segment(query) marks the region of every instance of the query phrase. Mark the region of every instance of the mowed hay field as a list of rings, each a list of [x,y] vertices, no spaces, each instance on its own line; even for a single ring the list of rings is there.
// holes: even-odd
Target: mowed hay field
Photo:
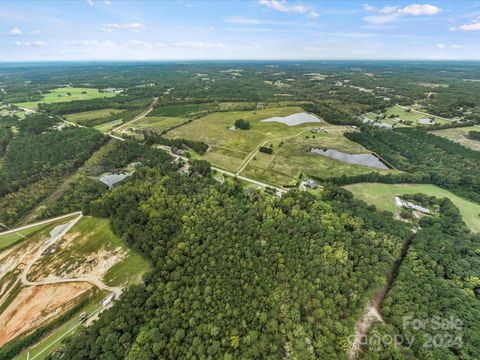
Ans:
[[[360,154],[371,153],[367,149],[343,136],[344,132],[353,131],[348,127],[322,124],[321,128],[329,132],[311,133],[309,128],[297,136],[285,139],[269,141],[266,146],[273,145],[273,154],[257,153],[242,173],[244,175],[252,178],[279,186],[292,183],[299,179],[299,175],[308,176],[313,175],[324,178],[334,177],[344,175],[358,175],[376,171],[386,173],[391,170],[380,170],[370,167],[351,164],[309,152],[311,147],[333,149],[351,154]]]
[[[298,179],[300,174],[309,175],[315,175],[326,178],[343,174],[353,175],[376,171],[376,169],[358,165],[353,165],[307,152],[312,147],[329,148],[350,153],[371,153],[368,150],[344,137],[343,133],[347,131],[353,131],[352,127],[331,125],[323,121],[290,126],[276,122],[262,122],[261,120],[278,116],[286,116],[302,112],[302,108],[294,106],[288,107],[275,107],[252,111],[213,113],[166,133],[168,138],[183,138],[206,142],[210,147],[209,151],[202,157],[217,167],[234,172],[242,170],[241,174],[268,183],[280,186],[291,183]],[[243,119],[249,121],[252,127],[248,130],[235,130],[229,129],[237,119]],[[269,146],[273,145],[273,154],[256,153],[260,146]],[[311,128],[320,128],[324,130],[315,134],[311,133]],[[252,159],[247,166],[243,167],[251,157]]]
[[[446,138],[450,140],[458,143],[466,147],[471,149],[480,151],[480,141],[471,139],[467,136],[469,131],[476,131],[480,132],[480,126],[471,126],[469,127],[453,128],[434,131],[431,132],[432,134]]]
[[[395,213],[397,209],[395,205],[395,196],[405,194],[413,194],[420,193],[441,198],[447,197],[457,206],[461,213],[464,221],[471,230],[475,232],[480,232],[480,205],[461,198],[450,192],[434,185],[426,184],[392,184],[370,183],[360,183],[346,186],[344,188],[352,192],[358,198],[369,204],[375,205],[378,210],[383,211],[390,211]]]
[[[151,116],[148,116],[141,119],[130,124],[129,128],[130,127],[137,129],[150,129],[161,132],[171,129],[173,127],[178,126],[186,122],[187,120],[186,118],[178,117]]]
[[[166,134],[166,138],[183,138],[191,140],[203,141],[209,145],[211,149],[202,157],[216,166],[231,171],[237,171],[242,165],[244,161],[248,159],[265,140],[280,137],[294,135],[303,129],[309,129],[315,126],[319,126],[321,123],[299,125],[290,127],[283,124],[270,122],[261,122],[261,120],[276,116],[286,116],[304,111],[299,107],[274,107],[251,111],[240,111],[212,113],[183,126],[172,130]],[[249,121],[252,129],[246,130],[229,130],[239,118]]]
[[[90,120],[94,120],[106,118],[111,115],[114,114],[121,112],[121,110],[110,108],[106,108],[108,109],[104,109],[89,111],[82,112],[66,115],[67,120],[75,123],[80,122],[85,122]]]
[[[444,120],[433,115],[428,115],[419,113],[412,109],[408,111],[400,106],[396,105],[391,107],[386,110],[386,117],[387,119],[392,115],[401,119],[402,120],[412,121],[413,124],[417,124],[419,119],[426,118],[434,118],[435,122],[443,124],[449,122],[446,120]]]
[[[51,92],[43,95],[43,99],[39,101],[27,102],[20,103],[14,104],[20,107],[31,108],[36,108],[39,103],[53,103],[70,101],[79,100],[87,100],[91,99],[117,96],[117,94],[111,93],[107,93],[99,92],[98,89],[90,88],[82,88],[64,87],[53,89],[52,88]]]

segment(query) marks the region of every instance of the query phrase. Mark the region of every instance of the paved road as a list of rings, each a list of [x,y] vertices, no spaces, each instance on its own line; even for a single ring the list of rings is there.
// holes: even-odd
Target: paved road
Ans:
[[[82,213],[80,212],[74,212],[67,214],[53,218],[38,222],[8,230],[3,232],[0,232],[0,236],[8,234],[13,233],[33,227],[40,225],[45,224],[66,218],[75,215],[79,215]],[[2,226],[6,227],[5,225],[1,224]]]

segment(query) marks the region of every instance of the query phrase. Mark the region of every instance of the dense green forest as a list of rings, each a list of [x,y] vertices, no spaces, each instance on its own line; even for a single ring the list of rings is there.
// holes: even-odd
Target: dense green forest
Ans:
[[[421,222],[422,229],[414,237],[408,253],[400,266],[397,277],[382,306],[382,313],[385,323],[376,325],[369,337],[365,340],[367,352],[364,359],[478,359],[480,355],[480,280],[478,270],[480,266],[479,250],[480,246],[480,236],[471,234],[464,227],[459,212],[448,199],[438,199],[439,217],[425,217]],[[395,337],[398,342],[395,346]]]
[[[383,321],[373,325],[359,358],[370,359],[480,359],[480,236],[467,231],[457,208],[447,199],[438,199],[419,194],[401,197],[432,210],[428,217],[407,209],[400,210],[400,219],[355,199],[351,193],[336,186],[357,182],[432,183],[475,202],[480,202],[480,153],[418,128],[377,129],[361,123],[367,112],[379,113],[394,105],[414,105],[419,110],[450,118],[460,117],[462,121],[439,123],[428,130],[474,125],[480,121],[480,81],[480,71],[476,63],[372,61],[368,62],[280,61],[198,62],[67,64],[0,64],[0,104],[0,222],[12,227],[30,217],[48,218],[74,211],[109,219],[113,232],[151,261],[153,269],[140,284],[126,288],[119,299],[93,322],[65,340],[49,359],[349,359],[352,335],[367,306],[383,287],[388,290],[379,308]],[[224,177],[202,158],[216,145],[193,139],[163,137],[164,133],[214,112],[283,108],[300,107],[331,124],[359,126],[345,137],[375,153],[397,171],[323,179],[320,174],[299,174],[322,182],[318,189],[295,190],[276,197],[274,187],[256,191],[255,181],[246,185],[241,176]],[[24,101],[40,101],[52,90],[68,86],[90,88],[117,93],[112,97],[39,104],[35,111],[17,108]],[[450,332],[427,325],[419,330],[405,324],[405,319],[460,319],[461,325]],[[112,122],[117,126],[144,113],[147,126],[111,135],[112,127],[92,127]],[[127,178],[110,188],[98,179],[104,173],[131,172]],[[238,116],[236,124],[241,134],[256,137],[255,119],[251,123]],[[258,156],[274,159],[279,152],[258,139]],[[177,117],[171,128],[151,126],[165,117]],[[62,121],[77,116],[79,128]],[[473,130],[466,136],[476,140],[479,132]],[[182,156],[176,159],[161,149],[165,149]],[[81,112],[99,110],[93,118]]]
[[[18,132],[9,142],[2,160],[2,165],[0,169],[0,206],[2,210],[0,214],[0,221],[9,224],[13,224],[29,211],[36,204],[55,190],[67,176],[80,166],[105,142],[106,138],[99,132],[84,128],[57,128],[58,120],[42,114],[28,116],[15,124]]]
[[[383,282],[385,273],[399,252],[408,227],[350,198],[337,197],[334,192],[325,192],[325,200],[319,200],[305,193],[292,193],[279,199],[246,192],[235,183],[219,185],[208,177],[200,177],[194,173],[187,177],[171,173],[166,176],[156,168],[142,168],[128,182],[115,188],[84,208],[87,213],[110,218],[114,230],[153,261],[156,269],[145,279],[145,286],[129,289],[122,299],[97,322],[69,341],[62,355],[74,359],[97,359],[126,356],[130,358],[182,358],[196,356],[256,358],[277,358],[287,353],[300,358],[317,358],[323,355],[344,359],[348,351],[348,338],[369,297]]]

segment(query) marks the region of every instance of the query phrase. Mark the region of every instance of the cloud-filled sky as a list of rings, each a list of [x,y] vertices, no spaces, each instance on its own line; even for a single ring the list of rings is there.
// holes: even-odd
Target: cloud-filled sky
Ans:
[[[4,1],[0,2],[0,61],[75,60],[169,60],[192,59],[373,59],[480,60],[480,1],[403,1],[366,1],[228,0],[207,1],[203,0],[122,1],[118,0],[24,1]]]

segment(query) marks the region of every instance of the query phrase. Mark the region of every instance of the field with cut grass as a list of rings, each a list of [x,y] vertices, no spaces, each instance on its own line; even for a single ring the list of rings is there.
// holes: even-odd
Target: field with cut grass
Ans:
[[[166,136],[169,138],[183,138],[205,142],[210,146],[210,150],[205,154],[204,158],[216,166],[232,171],[237,171],[242,165],[245,160],[265,141],[270,138],[271,139],[288,136],[293,136],[302,130],[311,128],[313,124],[307,124],[291,127],[278,123],[273,123],[261,122],[261,120],[276,116],[285,116],[304,111],[299,107],[275,107],[252,111],[240,111],[212,113],[205,116],[190,123],[170,131]],[[251,130],[234,130],[230,129],[238,119],[244,119],[251,123]],[[322,123],[318,123],[313,126],[317,126]]]
[[[147,116],[131,124],[131,127],[137,129],[152,129],[158,131],[165,131],[173,127],[181,124],[186,122],[187,120],[186,118],[178,117],[171,117],[151,116]]]
[[[441,198],[446,197],[450,199],[459,209],[462,215],[464,221],[470,228],[473,232],[480,232],[480,205],[464,199],[448,191],[434,185],[426,184],[392,184],[370,183],[359,183],[345,186],[345,189],[349,190],[358,198],[369,204],[375,205],[379,211],[390,211],[395,213],[397,209],[395,205],[395,196],[405,194],[423,193],[427,195]]]
[[[90,88],[83,88],[63,87],[59,87],[61,88],[52,89],[51,92],[43,95],[43,99],[38,101],[18,103],[14,105],[21,107],[33,109],[37,107],[39,103],[53,103],[70,101],[79,100],[86,100],[98,98],[110,97],[117,96],[117,94],[111,93],[107,93],[99,92],[98,89]]]
[[[108,109],[104,109],[89,111],[82,112],[66,115],[67,120],[75,123],[106,118],[112,114],[115,114],[121,112],[122,110],[110,108],[106,108]]]
[[[102,132],[106,132],[105,133],[110,131],[123,123],[124,122],[120,119],[116,120],[114,120],[97,125],[92,128],[94,128]]]
[[[257,153],[242,173],[243,175],[278,186],[295,183],[303,173],[303,177],[313,175],[325,178],[344,175],[357,175],[377,171],[386,174],[389,170],[379,170],[369,167],[347,163],[309,152],[311,147],[333,149],[351,154],[369,153],[369,151],[360,145],[349,140],[343,136],[344,132],[351,131],[350,127],[329,125],[321,127],[329,132],[312,134],[308,130],[297,136],[283,140],[276,140],[266,143],[266,147],[272,144],[273,154]]]
[[[480,126],[471,126],[469,127],[465,127],[445,129],[441,130],[434,131],[430,132],[435,135],[443,137],[460,144],[466,147],[471,149],[480,151],[480,141],[471,139],[467,136],[469,131],[476,131],[480,132]]]
[[[290,126],[276,122],[262,122],[261,120],[278,116],[286,116],[304,111],[299,107],[268,107],[260,110],[237,112],[225,112],[213,113],[171,131],[166,136],[170,138],[183,138],[205,142],[210,146],[209,151],[202,157],[210,162],[215,166],[234,172],[241,170],[241,174],[261,181],[280,186],[293,183],[297,180],[300,174],[307,175],[315,175],[326,178],[343,174],[355,175],[375,171],[373,168],[350,164],[307,152],[311,147],[330,148],[352,154],[369,153],[365,148],[349,140],[342,135],[346,131],[353,131],[351,127],[331,125],[323,121]],[[236,119],[243,119],[249,121],[252,127],[248,130],[231,129]],[[271,146],[274,154],[256,153],[261,146]],[[311,128],[322,128],[321,132],[315,133],[311,132]]]
[[[434,118],[434,121],[441,124],[448,123],[448,121],[437,117],[434,115],[428,115],[422,114],[417,112],[413,109],[409,111],[406,109],[398,105],[396,105],[391,107],[386,110],[386,120],[389,120],[390,116],[394,116],[399,118],[402,120],[410,121],[414,124],[418,124],[418,120],[424,118]]]

